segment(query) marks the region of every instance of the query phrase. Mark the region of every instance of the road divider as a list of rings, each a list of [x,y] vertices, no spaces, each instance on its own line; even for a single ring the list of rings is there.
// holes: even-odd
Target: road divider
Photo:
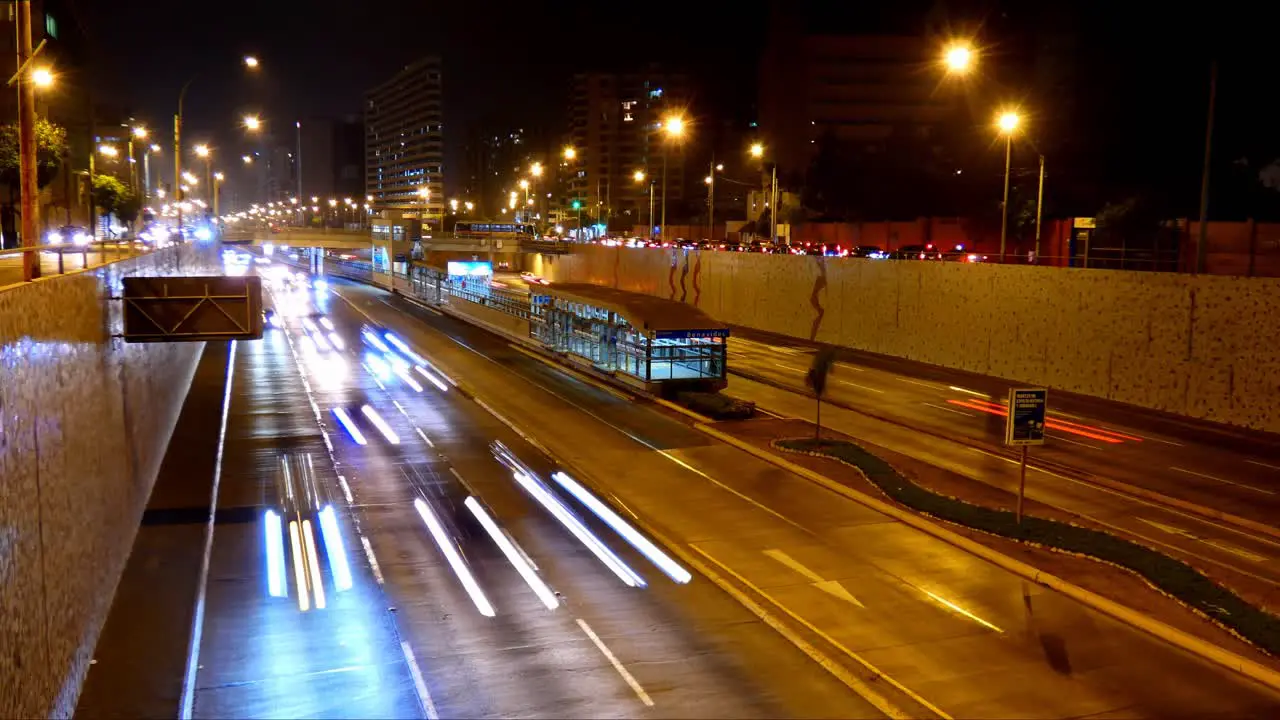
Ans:
[[[880,513],[926,533],[1032,582],[1058,592],[1091,608],[1199,657],[1236,672],[1273,689],[1280,690],[1280,672],[1195,636],[1031,566],[946,528],[911,511],[872,497],[745,441],[704,424],[694,426],[703,433]]]

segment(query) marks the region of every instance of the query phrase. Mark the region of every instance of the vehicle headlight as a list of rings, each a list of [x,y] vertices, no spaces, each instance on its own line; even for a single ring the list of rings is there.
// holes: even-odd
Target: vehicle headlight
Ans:
[[[92,240],[92,236],[87,233],[81,232],[77,232],[73,238],[73,243],[81,246],[89,244]]]
[[[210,240],[212,237],[212,233],[209,228],[202,226],[195,230],[194,235],[196,239],[204,241]]]
[[[64,239],[62,234],[56,231],[52,231],[47,234],[46,238],[48,243],[55,244],[62,243]]]

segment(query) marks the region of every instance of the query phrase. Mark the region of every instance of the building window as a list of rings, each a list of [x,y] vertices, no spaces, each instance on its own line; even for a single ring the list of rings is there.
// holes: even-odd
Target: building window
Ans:
[[[54,39],[58,39],[58,32],[57,23],[54,17],[46,12],[45,19],[45,31],[48,36]]]
[[[663,94],[663,90],[660,88],[655,88],[649,92],[651,98],[661,98]]]
[[[628,111],[632,110],[635,103],[635,101],[625,101],[621,103],[623,109]]]

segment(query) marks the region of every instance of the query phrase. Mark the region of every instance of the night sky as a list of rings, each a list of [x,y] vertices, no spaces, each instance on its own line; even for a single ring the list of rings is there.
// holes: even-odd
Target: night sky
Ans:
[[[186,108],[189,137],[232,145],[240,141],[237,120],[244,111],[256,111],[282,131],[296,119],[360,113],[362,93],[417,57],[439,52],[445,61],[447,167],[457,167],[467,128],[475,124],[557,129],[565,114],[563,94],[574,69],[608,69],[647,59],[687,68],[702,87],[698,102],[703,113],[750,120],[758,56],[768,25],[770,0],[678,4],[454,1],[449,3],[394,0],[374,3],[280,0],[251,4],[192,4],[133,0],[125,13],[117,3],[73,1],[80,27],[88,34],[95,86],[142,121],[168,131],[180,85],[194,74]],[[1075,78],[1069,118],[1057,118],[1053,132],[1071,137],[1071,153],[1090,158],[1089,172],[1140,182],[1174,172],[1194,178],[1200,170],[1209,57],[1221,58],[1220,127],[1225,161],[1280,152],[1280,114],[1276,8],[1224,1],[1183,6],[1099,1],[841,3],[795,0],[780,5],[794,12],[808,5],[813,25],[856,32],[922,32],[927,17],[959,27],[979,27],[991,56],[1015,69],[1062,25],[1071,27],[1074,47],[1065,57]],[[239,60],[246,53],[258,55],[264,67],[256,77],[245,74]]]

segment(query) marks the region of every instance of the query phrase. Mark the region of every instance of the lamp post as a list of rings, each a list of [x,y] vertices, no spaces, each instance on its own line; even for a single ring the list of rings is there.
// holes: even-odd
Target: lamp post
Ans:
[[[161,152],[161,147],[157,144],[151,144],[144,152],[144,167],[143,180],[145,185],[144,190],[144,200],[148,205],[151,197],[151,186],[149,168],[149,158],[151,154]]]
[[[685,130],[685,122],[683,118],[677,115],[672,115],[667,118],[662,127],[667,141],[663,143],[663,166],[662,189],[661,222],[660,235],[664,243],[667,239],[666,226],[666,206],[669,145],[671,141],[677,141],[683,137]]]
[[[206,144],[200,144],[193,148],[196,155],[204,161],[206,173],[206,186],[210,189],[211,194],[213,191],[213,187],[211,165],[211,152],[209,148]]]
[[[647,194],[648,192],[648,220],[645,233],[646,238],[652,240],[652,228],[654,216],[654,187],[655,181],[651,179],[648,182]],[[644,171],[640,170],[636,170],[633,175],[635,182],[642,185],[646,179],[646,175]]]
[[[767,190],[769,199],[765,201],[770,213],[770,243],[776,242],[777,214],[777,187],[776,162],[771,165],[770,183]],[[762,143],[756,142],[750,148],[750,153],[752,157],[763,161],[766,149]]]
[[[997,128],[1006,138],[1006,158],[1004,179],[999,257],[1002,264],[1005,260],[1006,250],[1009,190],[1010,182],[1011,152],[1012,138],[1020,123],[1020,116],[1016,111],[1008,110],[1001,113],[997,119]]]
[[[131,127],[130,134],[127,144],[130,179],[130,190],[137,193],[138,189],[138,181],[136,169],[136,161],[134,151],[134,139],[145,140],[148,135],[147,129],[143,127]]]
[[[210,190],[212,197],[212,204],[215,227],[218,227],[219,209],[220,186],[226,176],[221,172],[217,172],[212,175],[212,184]]]
[[[713,157],[709,164],[709,171],[704,181],[708,186],[708,205],[709,227],[709,234],[708,239],[714,241],[714,205],[716,174],[719,171],[723,171],[723,164],[716,164]]]

